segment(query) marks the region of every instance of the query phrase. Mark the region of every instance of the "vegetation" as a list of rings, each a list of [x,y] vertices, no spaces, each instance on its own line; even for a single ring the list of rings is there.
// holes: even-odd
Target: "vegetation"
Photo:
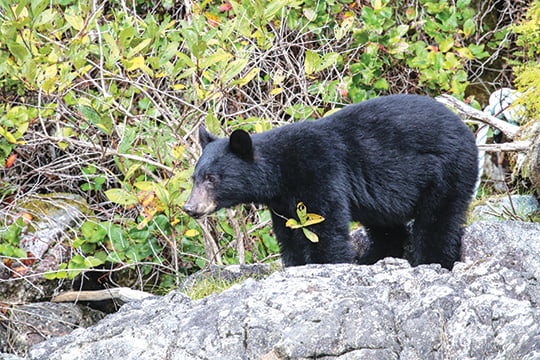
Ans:
[[[540,55],[540,1],[533,1],[526,14],[525,19],[515,26],[513,30],[518,36],[516,42],[520,47],[520,51],[515,54],[520,61],[514,61],[516,78],[515,82],[517,89],[526,95],[518,101],[523,105],[525,105],[528,111],[528,118],[533,119],[540,119],[540,77],[537,75],[540,74],[540,63],[538,62]]]
[[[270,217],[268,211],[251,206],[221,212],[207,220],[197,222],[180,211],[190,189],[190,170],[198,154],[194,129],[203,122],[213,133],[225,134],[237,126],[257,133],[291,121],[318,118],[341,106],[380,95],[403,92],[437,95],[444,91],[464,100],[472,86],[481,83],[482,70],[512,52],[509,42],[510,19],[524,9],[520,1],[508,6],[492,24],[486,20],[494,7],[473,6],[470,0],[331,0],[255,0],[183,2],[176,7],[168,0],[158,2],[102,0],[0,0],[0,95],[2,99],[0,122],[0,200],[6,211],[1,217],[6,230],[0,239],[0,255],[9,258],[32,256],[20,250],[18,241],[25,222],[15,210],[17,201],[29,193],[74,192],[84,196],[95,215],[75,230],[76,238],[63,241],[73,254],[50,278],[75,277],[81,270],[107,263],[138,268],[143,279],[158,279],[143,284],[168,288],[178,284],[178,279],[211,263],[226,264],[274,260],[279,248],[269,229]],[[527,20],[514,30],[520,35],[518,45],[534,44],[513,57],[528,59],[518,74],[518,85],[528,89],[538,79],[532,75],[538,51],[538,28],[538,2],[533,3]],[[496,86],[508,85],[505,76]]]

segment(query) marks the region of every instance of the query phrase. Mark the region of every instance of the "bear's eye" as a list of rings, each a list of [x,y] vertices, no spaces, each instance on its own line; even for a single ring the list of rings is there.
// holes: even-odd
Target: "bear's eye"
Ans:
[[[208,174],[204,176],[204,180],[209,182],[211,183],[215,183],[217,180],[217,176],[215,175]]]

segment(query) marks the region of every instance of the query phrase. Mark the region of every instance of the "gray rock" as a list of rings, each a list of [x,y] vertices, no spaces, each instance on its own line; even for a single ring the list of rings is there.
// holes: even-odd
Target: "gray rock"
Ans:
[[[12,354],[4,353],[0,353],[0,360],[26,360],[24,359],[19,357]]]
[[[519,222],[509,221],[485,221],[475,223],[468,227],[462,241],[461,257],[463,262],[468,263],[490,259],[494,259],[502,266],[519,271],[529,273],[537,279],[540,279],[540,223]]]
[[[217,283],[221,282],[230,284],[252,278],[259,280],[264,278],[276,271],[282,268],[281,263],[277,261],[269,264],[264,263],[258,264],[246,264],[224,265],[212,265],[208,268],[197,272],[187,277],[181,284],[179,289],[185,293],[190,293],[201,284],[203,285],[208,282]]]
[[[75,328],[82,327],[88,327],[104,317],[104,314],[86,307],[72,304],[47,303],[37,303],[10,307],[8,314],[10,321],[0,322],[0,351],[8,351],[19,354],[25,354],[29,347],[52,337],[65,335],[71,333]]]
[[[268,359],[383,359],[387,360],[438,359],[540,359],[540,325],[538,261],[540,257],[539,224],[515,223],[482,223],[473,225],[467,232],[463,254],[466,262],[456,264],[452,273],[435,265],[424,265],[413,268],[404,260],[385,259],[372,266],[341,265],[313,265],[284,269],[261,281],[250,279],[218,294],[194,302],[179,292],[127,304],[89,329],[78,329],[66,336],[54,338],[33,347],[28,354],[32,360],[135,359]],[[493,235],[489,240],[473,242],[479,233]]]

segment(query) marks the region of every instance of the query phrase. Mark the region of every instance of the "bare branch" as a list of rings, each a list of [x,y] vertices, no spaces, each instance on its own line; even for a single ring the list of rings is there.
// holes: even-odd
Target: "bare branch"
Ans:
[[[517,141],[505,143],[495,144],[486,144],[478,145],[479,151],[494,152],[499,152],[503,151],[512,152],[524,152],[529,149],[531,145],[531,141],[525,140]]]
[[[498,129],[507,137],[514,140],[517,136],[520,128],[507,122],[476,109],[449,95],[444,94],[436,98],[436,100],[456,110],[459,114],[468,118],[473,118]]]
[[[132,288],[119,287],[121,288],[115,288],[92,291],[70,291],[62,293],[52,299],[51,302],[66,302],[89,301],[97,301],[113,299],[118,299],[125,303],[132,301],[142,300],[143,299],[154,295],[143,291],[131,289]]]
[[[104,155],[111,156],[116,156],[125,158],[130,160],[139,161],[162,169],[172,173],[174,172],[174,169],[168,166],[162,164],[153,160],[142,157],[137,155],[120,153],[115,150],[110,148],[106,148],[101,146],[80,140],[64,137],[56,137],[50,136],[35,132],[34,135],[56,143],[60,143],[61,142],[85,148],[100,150]]]

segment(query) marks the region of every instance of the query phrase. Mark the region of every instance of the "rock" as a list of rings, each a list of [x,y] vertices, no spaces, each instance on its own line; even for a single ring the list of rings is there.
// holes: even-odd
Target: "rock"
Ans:
[[[36,303],[27,305],[15,306],[8,309],[4,308],[9,316],[9,321],[4,322],[0,322],[0,351],[9,351],[18,354],[25,354],[29,347],[52,337],[65,335],[70,333],[76,328],[81,327],[88,327],[104,317],[104,314],[88,308],[71,304],[58,304],[45,302],[47,303]]]
[[[507,221],[485,221],[475,223],[468,227],[462,241],[461,257],[463,262],[468,263],[490,259],[495,259],[501,266],[521,272],[530,274],[540,280],[540,223],[519,222]]]
[[[82,197],[74,194],[50,194],[42,195],[34,194],[4,209],[0,209],[0,219],[14,219],[24,213],[31,215],[32,221],[24,228],[18,245],[33,256],[23,261],[11,260],[0,265],[0,292],[2,301],[19,304],[43,301],[50,298],[55,292],[69,289],[68,281],[63,282],[46,280],[42,274],[52,270],[57,270],[59,265],[69,259],[69,252],[67,248],[62,242],[72,236],[71,228],[80,226],[81,222],[90,215],[90,210]],[[0,232],[5,230],[0,223]]]
[[[68,335],[50,339],[31,348],[29,358],[33,360],[136,359],[263,359],[267,360],[290,359],[382,359],[386,360],[441,359],[540,359],[540,292],[538,260],[540,256],[540,224],[516,223],[480,223],[470,227],[464,239],[463,255],[466,262],[457,264],[451,273],[437,265],[424,265],[413,268],[404,260],[388,258],[368,267],[348,264],[305,266],[283,269],[262,280],[249,279],[218,294],[194,301],[179,292],[127,304],[89,329],[77,329]]]
[[[0,360],[26,360],[24,359],[19,357],[12,354],[4,353],[0,353]]]
[[[229,265],[225,266],[221,265],[212,265],[208,268],[200,271],[186,278],[182,283],[179,290],[185,293],[195,292],[199,286],[211,283],[223,283],[226,285],[238,282],[248,278],[261,279],[282,268],[280,261],[268,264],[245,264]]]
[[[78,195],[66,193],[56,193],[52,194],[34,194],[26,198],[22,201],[12,206],[9,213],[26,213],[31,215],[32,219],[21,236],[20,242],[20,246],[27,251],[33,254],[36,258],[41,258],[53,244],[57,242],[60,237],[66,237],[72,227],[79,227],[82,223],[91,213],[85,199]],[[10,215],[2,211],[0,214],[3,217]]]
[[[501,220],[505,219],[512,220],[527,220],[529,216],[532,216],[540,210],[538,201],[533,195],[512,195],[510,196],[506,196],[490,198],[485,201],[485,203],[478,205],[473,209],[472,217],[475,221],[490,220]]]

